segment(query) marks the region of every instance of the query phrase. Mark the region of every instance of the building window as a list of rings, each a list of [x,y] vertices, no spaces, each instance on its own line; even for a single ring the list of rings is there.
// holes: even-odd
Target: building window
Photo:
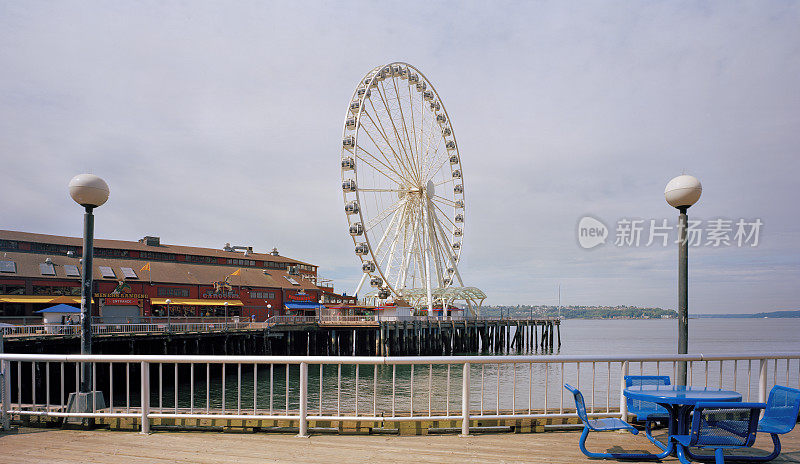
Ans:
[[[43,295],[50,296],[54,295],[59,296],[80,296],[81,292],[81,287],[77,286],[73,287],[59,286],[33,286],[33,295]]]
[[[139,255],[141,259],[148,259],[166,261],[175,261],[175,255],[173,254],[157,252],[141,251]]]
[[[0,316],[24,316],[24,305],[19,303],[0,303]]]
[[[162,296],[182,297],[185,298],[189,297],[189,290],[184,288],[160,287],[157,290],[157,295],[161,297]]]
[[[0,293],[7,295],[25,295],[25,285],[6,285],[4,286],[0,286]]]
[[[123,274],[126,279],[138,279],[137,275],[133,269],[128,267],[122,267],[120,268]]]
[[[46,276],[56,276],[54,264],[50,263],[40,263],[39,266],[41,275]]]
[[[0,261],[0,272],[5,273],[16,273],[16,263],[13,261]]]
[[[0,240],[0,249],[6,249],[15,250],[19,249],[19,246],[17,241],[9,240]]]
[[[94,248],[94,255],[100,257],[115,257],[119,258],[128,257],[129,253],[128,250],[120,249],[96,248]]]
[[[248,266],[250,267],[255,266],[256,262],[254,260],[250,260],[238,259],[228,258],[227,260],[227,264],[231,265],[244,266]]]
[[[217,262],[215,257],[207,256],[186,255],[186,262],[198,263],[213,264]]]
[[[250,294],[250,298],[253,299],[267,300],[276,298],[275,297],[275,292],[265,292],[251,291]]]
[[[103,278],[116,278],[114,271],[111,267],[105,266],[99,266],[99,269]]]
[[[278,262],[270,261],[266,261],[265,263],[265,267],[271,269],[286,269],[287,266],[285,262],[282,263]]]
[[[63,267],[65,271],[66,276],[69,277],[80,277],[80,273],[79,269],[77,265],[64,265]]]
[[[31,250],[38,251],[55,254],[66,254],[70,251],[77,254],[79,248],[71,246],[54,244],[33,242],[31,245]]]

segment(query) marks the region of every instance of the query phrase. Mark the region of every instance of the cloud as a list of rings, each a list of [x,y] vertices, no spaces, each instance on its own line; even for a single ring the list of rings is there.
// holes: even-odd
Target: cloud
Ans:
[[[110,202],[98,211],[97,236],[130,240],[152,233],[171,243],[218,247],[227,242],[271,249],[317,264],[343,291],[353,290],[360,276],[342,209],[338,155],[344,111],[356,83],[371,67],[394,60],[413,62],[436,86],[452,119],[462,156],[468,205],[462,273],[468,282],[485,290],[491,303],[553,303],[560,281],[565,303],[675,306],[675,249],[601,247],[581,250],[574,235],[577,221],[588,213],[612,226],[621,217],[670,218],[676,215],[661,196],[667,180],[685,170],[704,182],[703,199],[690,211],[693,217],[761,218],[765,224],[761,245],[754,249],[692,250],[692,306],[712,313],[796,308],[800,224],[791,201],[800,194],[794,173],[800,168],[800,94],[796,76],[800,75],[800,5],[784,2],[674,2],[658,4],[619,2],[403,2],[71,3],[3,3],[0,7],[0,142],[3,228],[79,236],[81,216],[65,192],[68,180],[78,172],[93,172],[106,178],[112,190]]]

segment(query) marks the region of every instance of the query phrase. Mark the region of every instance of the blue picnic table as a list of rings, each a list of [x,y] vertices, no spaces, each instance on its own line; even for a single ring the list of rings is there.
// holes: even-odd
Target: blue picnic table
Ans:
[[[643,385],[627,387],[623,392],[624,396],[628,398],[652,402],[663,406],[669,413],[669,436],[686,435],[691,425],[690,414],[698,402],[742,402],[742,395],[734,391],[700,387],[673,385]],[[649,440],[664,450],[668,450],[668,443],[666,444],[646,433]]]

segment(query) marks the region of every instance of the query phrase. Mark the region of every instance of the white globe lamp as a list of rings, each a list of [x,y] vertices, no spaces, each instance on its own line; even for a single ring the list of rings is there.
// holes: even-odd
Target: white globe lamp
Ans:
[[[71,179],[69,183],[69,192],[73,200],[82,206],[94,208],[103,205],[108,199],[110,191],[106,182],[101,178],[92,174],[79,174]]]
[[[693,176],[689,175],[681,175],[670,180],[666,186],[664,194],[667,203],[676,208],[689,207],[696,203],[700,198],[702,191],[702,186],[699,180]]]

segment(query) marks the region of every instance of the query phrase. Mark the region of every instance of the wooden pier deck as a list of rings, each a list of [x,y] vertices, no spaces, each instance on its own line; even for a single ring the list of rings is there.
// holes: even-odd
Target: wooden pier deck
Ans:
[[[501,462],[568,463],[599,462],[585,458],[578,449],[579,431],[551,431],[533,434],[478,434],[464,438],[453,435],[423,436],[367,436],[313,435],[309,438],[298,438],[291,434],[257,433],[244,434],[203,432],[159,432],[149,435],[125,432],[21,428],[10,432],[0,432],[0,458],[4,464],[67,463],[144,463],[189,462],[193,463],[332,462],[364,463],[383,462],[424,462],[428,463]],[[588,447],[594,449],[657,451],[644,437],[618,433],[600,433],[590,436]],[[800,426],[782,438],[783,452],[773,463],[800,463]],[[760,434],[755,446],[762,450],[772,450],[769,435]],[[660,462],[677,464],[677,458],[671,457]]]

